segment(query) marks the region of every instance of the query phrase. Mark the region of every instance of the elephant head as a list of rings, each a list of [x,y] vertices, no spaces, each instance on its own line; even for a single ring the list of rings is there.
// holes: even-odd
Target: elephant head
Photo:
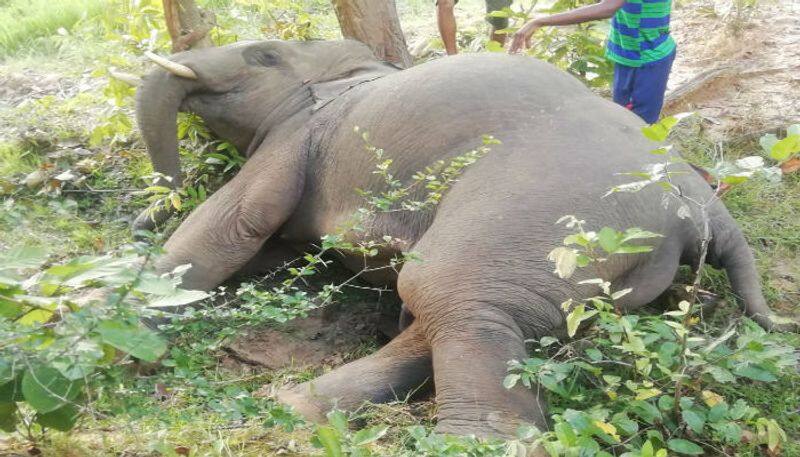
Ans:
[[[155,171],[173,178],[171,185],[179,185],[181,178],[177,145],[176,117],[179,111],[190,111],[202,117],[211,130],[244,151],[251,153],[269,130],[302,112],[310,112],[355,85],[378,78],[397,69],[376,59],[364,44],[346,40],[334,42],[300,42],[268,41],[242,42],[222,47],[183,52],[166,59],[152,54],[147,55],[161,67],[146,76],[137,93],[136,111],[138,124],[150,155]]]

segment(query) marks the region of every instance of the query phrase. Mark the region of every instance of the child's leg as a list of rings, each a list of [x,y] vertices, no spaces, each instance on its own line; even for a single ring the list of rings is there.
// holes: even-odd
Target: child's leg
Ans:
[[[652,124],[658,121],[663,106],[665,93],[669,76],[675,56],[674,53],[660,61],[640,67],[633,82],[631,97],[633,111],[648,123]]]
[[[634,67],[630,67],[616,63],[614,65],[613,85],[612,87],[613,101],[618,104],[627,108],[630,109],[631,98],[634,79],[637,69]]]
[[[498,34],[497,31],[508,28],[509,24],[509,19],[504,17],[487,17],[487,21],[489,22],[491,29],[490,36],[490,40],[498,42],[501,44],[505,43],[507,35],[505,34]],[[511,6],[512,4],[512,0],[485,0],[487,15],[493,11],[498,11]]]

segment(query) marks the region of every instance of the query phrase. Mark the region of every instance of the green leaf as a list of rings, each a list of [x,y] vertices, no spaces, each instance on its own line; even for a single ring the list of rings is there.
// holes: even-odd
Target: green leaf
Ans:
[[[800,151],[800,136],[796,135],[789,136],[779,141],[773,145],[770,151],[770,157],[778,161],[784,161]]]
[[[67,431],[73,428],[79,416],[79,410],[74,404],[68,404],[58,409],[50,412],[36,415],[36,420],[40,425],[62,431]]]
[[[493,40],[489,40],[486,44],[486,50],[490,52],[502,52],[505,50],[504,49],[503,45],[498,42]]]
[[[677,439],[671,439],[667,441],[667,445],[669,449],[682,454],[689,455],[703,455],[704,451],[702,447],[690,441],[683,439]]]
[[[742,438],[742,431],[740,426],[733,422],[723,422],[725,423],[711,424],[711,426],[719,435],[726,444],[734,445],[740,443]]]
[[[576,251],[572,249],[564,247],[559,247],[552,250],[548,255],[548,260],[556,263],[555,272],[559,277],[563,279],[571,277],[577,266],[577,260],[578,256]]]
[[[45,323],[53,316],[54,312],[49,310],[43,309],[33,309],[15,321],[19,324],[26,326],[32,326]]]
[[[0,317],[11,319],[15,318],[20,315],[24,307],[19,303],[7,300],[4,300],[2,296],[0,296]]]
[[[585,311],[585,305],[579,303],[567,316],[567,329],[569,337],[573,337],[576,333],[581,323],[586,320],[591,318],[599,312],[596,310]]]
[[[630,412],[640,417],[641,419],[650,424],[654,424],[662,419],[662,415],[658,408],[646,401],[638,400],[630,402]]]
[[[17,408],[16,403],[0,403],[0,430],[7,432],[14,432],[18,418],[16,414]]]
[[[22,378],[21,389],[25,399],[38,413],[47,413],[62,407],[78,396],[80,389],[80,382],[67,380],[58,370],[48,366],[44,366],[33,369],[33,371],[26,371]]]
[[[520,379],[521,377],[518,373],[513,373],[508,375],[504,378],[503,384],[504,388],[509,389],[513,388]]]
[[[593,361],[597,361],[602,360],[603,356],[602,352],[599,350],[595,348],[589,348],[585,350],[586,355]]]
[[[643,246],[629,245],[620,246],[614,253],[617,254],[632,254],[652,252],[653,248],[652,246]]]
[[[148,306],[154,308],[164,308],[175,307],[192,303],[209,297],[207,292],[196,290],[191,290],[177,289],[173,294],[162,296],[157,299],[153,300],[148,303]]]
[[[724,368],[714,365],[710,365],[705,367],[704,371],[713,377],[715,381],[722,383],[734,382],[736,378],[730,371]]]
[[[0,359],[0,386],[14,379],[15,375],[14,370],[12,364],[5,360]]]
[[[767,430],[767,437],[768,439],[767,444],[769,449],[774,452],[776,451],[782,442],[786,440],[786,434],[777,422],[773,419],[769,419],[766,424]]]
[[[665,141],[674,127],[676,125],[683,119],[692,115],[694,113],[682,113],[666,117],[654,124],[642,128],[642,132],[647,138],[657,142],[661,142]]]
[[[574,445],[577,439],[577,437],[572,427],[567,423],[563,422],[555,425],[554,429],[557,437],[561,443],[567,447]]]
[[[690,428],[690,429],[698,435],[701,435],[705,424],[705,418],[699,413],[693,410],[682,410],[682,418]]]
[[[726,175],[721,177],[720,180],[723,183],[731,185],[737,185],[745,182],[749,180],[751,176],[750,171],[745,173],[741,173]]]
[[[603,227],[598,234],[598,241],[600,245],[606,252],[610,253],[614,253],[618,249],[620,242],[621,234],[615,230],[609,227]]]
[[[326,457],[343,457],[341,442],[338,433],[331,427],[326,426],[317,428],[317,437],[320,443],[325,450]]]
[[[0,270],[9,270],[34,268],[38,267],[46,260],[48,256],[44,248],[23,245],[12,248],[0,255]]]
[[[643,127],[641,130],[644,136],[649,139],[656,142],[662,142],[666,140],[670,132],[666,127],[662,125],[657,123],[649,126]]]
[[[759,142],[761,146],[765,153],[770,154],[774,145],[779,141],[778,137],[774,134],[765,134],[760,138]]]
[[[21,386],[22,376],[18,375],[16,378],[3,384],[0,384],[0,403],[12,403],[18,401],[24,401],[24,397],[22,394]]]
[[[172,280],[169,278],[153,276],[145,276],[139,280],[139,281],[136,285],[135,290],[140,292],[163,296],[174,294],[176,293],[176,287]]]
[[[359,446],[365,445],[376,441],[385,435],[388,431],[388,427],[375,426],[377,427],[372,427],[361,430],[355,433],[352,440],[354,445]]]
[[[722,402],[715,405],[709,410],[708,417],[708,422],[719,422],[724,419],[727,415],[729,409],[727,403]]]
[[[654,449],[652,443],[648,439],[642,447],[640,452],[640,456],[643,457],[655,457],[655,454]]]
[[[738,376],[747,378],[758,381],[769,382],[773,382],[777,380],[775,376],[768,372],[764,370],[755,367],[751,365],[737,367],[733,370],[734,374]]]
[[[104,321],[99,324],[97,328],[97,332],[101,337],[104,342],[116,348],[126,352],[139,359],[151,362],[156,361],[167,349],[166,342],[155,332],[141,325],[134,325],[123,322],[115,321]]]
[[[347,425],[348,421],[346,415],[342,411],[338,410],[331,410],[327,415],[328,421],[339,433],[343,434],[347,434]]]

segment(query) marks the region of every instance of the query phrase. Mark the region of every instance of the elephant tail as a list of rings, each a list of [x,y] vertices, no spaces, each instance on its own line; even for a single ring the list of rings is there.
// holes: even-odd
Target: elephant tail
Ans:
[[[733,219],[724,207],[719,203],[721,211],[711,214],[712,222],[712,238],[709,248],[709,261],[712,265],[722,268],[726,271],[734,293],[744,307],[745,314],[767,330],[785,330],[770,318],[771,311],[762,292],[761,285],[753,254],[743,234]]]

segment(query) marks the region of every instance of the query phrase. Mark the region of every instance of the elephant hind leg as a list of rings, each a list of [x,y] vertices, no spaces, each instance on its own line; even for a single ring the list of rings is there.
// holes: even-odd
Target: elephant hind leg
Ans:
[[[366,402],[381,403],[405,399],[407,396],[429,387],[432,376],[430,349],[418,325],[413,324],[375,354],[349,363],[320,377],[292,388],[280,390],[277,394],[278,400],[291,406],[308,420],[323,421],[326,412],[335,407],[345,410],[355,410]]]
[[[536,425],[541,431],[547,429],[546,408],[544,401],[537,393],[537,388],[529,389],[519,384],[509,390],[502,384],[507,375],[508,360],[522,360],[527,357],[523,333],[511,317],[486,303],[462,303],[459,311],[451,314],[451,318],[437,319],[428,329],[427,333],[431,341],[438,412],[436,431],[446,433],[484,437],[514,437],[519,425],[524,423]],[[422,313],[417,320],[426,322],[426,317]]]

